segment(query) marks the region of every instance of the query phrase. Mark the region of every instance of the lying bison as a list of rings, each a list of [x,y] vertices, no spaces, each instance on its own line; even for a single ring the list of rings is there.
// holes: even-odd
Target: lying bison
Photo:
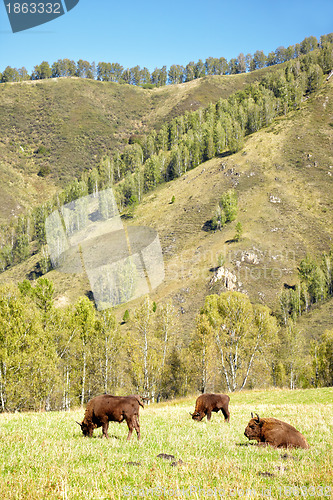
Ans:
[[[252,412],[250,417],[252,417],[247,426],[244,433],[249,440],[256,439],[259,445],[270,445],[277,448],[287,447],[297,447],[307,449],[310,447],[302,434],[289,424],[274,418],[260,418],[257,413],[255,419]]]
[[[230,399],[228,395],[220,394],[203,394],[198,397],[196,401],[195,410],[193,414],[190,413],[193,420],[201,421],[207,414],[207,420],[210,421],[212,412],[218,412],[220,409],[223,414],[226,421],[229,422],[230,418],[230,414],[228,408],[229,403]]]
[[[135,429],[139,440],[140,438],[139,413],[139,405],[143,407],[140,397],[136,395],[134,396],[120,397],[104,394],[105,395],[100,395],[90,400],[87,405],[82,423],[77,422],[80,426],[84,436],[92,437],[94,429],[102,426],[103,437],[109,438],[108,433],[109,422],[113,421],[121,423],[125,420],[128,426],[129,432],[126,440],[130,440],[134,427]]]

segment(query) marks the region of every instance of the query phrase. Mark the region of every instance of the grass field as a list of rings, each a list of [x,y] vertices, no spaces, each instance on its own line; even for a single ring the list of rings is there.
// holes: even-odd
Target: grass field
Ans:
[[[0,414],[1,475],[0,480],[1,499],[87,499],[162,498],[333,498],[333,388],[307,390],[248,391],[232,395],[230,404],[231,418],[230,424],[226,424],[221,414],[214,414],[210,423],[192,421],[188,412],[194,409],[195,397],[172,402],[146,406],[140,416],[142,438],[139,444],[134,433],[130,442],[126,442],[127,424],[110,424],[110,440],[100,439],[101,429],[95,430],[94,439],[84,438],[75,420],[82,421],[83,409],[69,412]],[[263,416],[274,416],[292,424],[304,434],[310,446],[310,450],[288,450],[257,447],[249,443],[243,434],[252,410]],[[161,453],[174,455],[172,460],[156,457]]]

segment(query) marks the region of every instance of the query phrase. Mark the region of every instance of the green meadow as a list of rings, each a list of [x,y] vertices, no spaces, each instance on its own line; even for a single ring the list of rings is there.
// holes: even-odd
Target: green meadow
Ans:
[[[322,389],[296,390],[248,391],[231,394],[230,410],[231,416],[230,424],[225,423],[222,415],[214,413],[209,424],[205,419],[200,423],[192,420],[188,413],[194,409],[195,397],[175,401],[149,405],[139,411],[142,437],[139,443],[134,432],[130,442],[126,441],[128,430],[126,424],[110,423],[109,440],[101,439],[101,429],[95,430],[93,439],[84,438],[75,420],[82,421],[84,409],[67,412],[0,414],[1,473],[0,478],[1,499],[82,499],[167,498],[333,498],[333,388]],[[244,430],[250,418],[251,410],[262,416],[273,416],[290,423],[303,433],[310,446],[310,450],[291,450],[257,447],[244,436]],[[159,453],[174,456],[168,458],[158,457]]]

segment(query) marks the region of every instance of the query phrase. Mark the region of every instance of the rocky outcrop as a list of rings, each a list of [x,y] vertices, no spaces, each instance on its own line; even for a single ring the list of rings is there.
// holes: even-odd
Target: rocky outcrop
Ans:
[[[229,291],[237,291],[241,285],[241,284],[237,282],[237,276],[225,267],[223,266],[222,266],[217,268],[213,277],[210,281],[210,287],[212,287],[217,281],[221,281],[223,285]]]

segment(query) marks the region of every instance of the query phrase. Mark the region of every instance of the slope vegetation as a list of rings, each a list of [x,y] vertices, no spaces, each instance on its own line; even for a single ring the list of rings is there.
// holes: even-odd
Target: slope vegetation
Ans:
[[[151,225],[159,231],[164,250],[167,275],[166,283],[157,292],[158,297],[171,296],[178,301],[183,314],[183,320],[192,324],[194,314],[200,309],[205,295],[225,289],[225,280],[219,280],[213,285],[209,284],[221,253],[224,258],[225,266],[236,276],[235,289],[248,292],[252,300],[263,302],[276,309],[278,296],[284,283],[291,285],[296,281],[299,261],[308,253],[315,258],[332,246],[333,228],[332,220],[333,144],[333,82],[325,85],[322,90],[305,102],[300,110],[276,121],[274,125],[248,137],[242,151],[227,158],[216,158],[207,162],[148,197],[137,212],[134,223]],[[221,195],[233,187],[239,196],[239,212],[237,220],[219,231],[206,233],[203,229],[206,221],[210,219]],[[241,221],[244,231],[242,239],[238,242],[234,241],[236,221]],[[175,203],[170,204],[171,197],[175,195]],[[233,286],[229,279],[228,287]]]
[[[183,84],[167,86],[150,90],[128,85],[75,78],[64,78],[18,83],[0,84],[0,119],[1,123],[0,140],[0,174],[2,182],[0,188],[0,222],[6,222],[9,218],[34,205],[50,198],[53,193],[69,181],[80,176],[82,172],[96,166],[105,152],[121,150],[131,134],[149,131],[176,116],[216,101],[221,97],[227,97],[247,84],[260,79],[275,67],[271,67],[251,73],[231,76],[210,76]]]

